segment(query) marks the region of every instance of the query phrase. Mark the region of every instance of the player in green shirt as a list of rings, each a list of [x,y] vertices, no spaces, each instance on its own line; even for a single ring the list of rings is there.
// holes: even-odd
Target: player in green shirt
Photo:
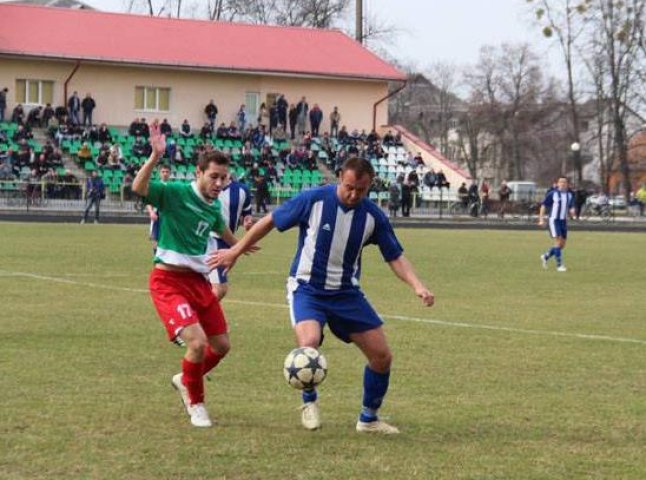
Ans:
[[[235,244],[237,240],[225,224],[217,197],[227,181],[229,160],[223,153],[215,151],[206,152],[198,159],[195,182],[189,183],[173,183],[151,182],[150,177],[166,149],[165,135],[161,135],[156,120],[150,127],[151,156],[141,168],[133,182],[132,190],[145,198],[146,202],[157,208],[163,217],[159,234],[158,245],[149,283],[150,292],[155,307],[171,341],[179,337],[183,340],[187,347],[182,363],[182,372],[172,377],[172,384],[179,393],[194,426],[203,427],[211,426],[212,422],[204,405],[204,389],[203,376],[217,365],[230,349],[227,323],[220,305],[206,277],[210,269],[205,263],[209,234],[213,230],[228,243]]]

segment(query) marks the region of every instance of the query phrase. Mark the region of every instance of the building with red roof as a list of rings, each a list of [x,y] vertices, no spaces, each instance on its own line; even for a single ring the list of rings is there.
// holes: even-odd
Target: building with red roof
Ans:
[[[0,88],[9,87],[7,110],[19,102],[28,106],[44,104],[63,105],[67,97],[77,90],[81,98],[89,91],[97,102],[94,121],[127,126],[134,117],[165,117],[176,127],[186,118],[197,128],[204,122],[204,105],[213,98],[219,110],[218,121],[232,122],[241,104],[245,104],[250,118],[255,121],[260,104],[273,101],[277,94],[284,94],[288,101],[296,103],[305,95],[311,107],[316,102],[325,113],[322,131],[329,128],[328,115],[337,105],[347,128],[372,128],[375,103],[377,126],[387,123],[387,101],[379,102],[387,95],[389,81],[405,81],[406,75],[340,31],[149,17],[145,16],[0,3],[0,16],[3,26],[0,30]]]

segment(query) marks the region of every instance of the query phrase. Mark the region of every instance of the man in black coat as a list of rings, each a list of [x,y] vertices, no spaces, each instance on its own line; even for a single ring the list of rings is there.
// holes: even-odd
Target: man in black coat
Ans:
[[[96,107],[96,103],[89,92],[86,96],[82,101],[81,105],[83,112],[83,126],[93,126],[92,115],[93,111]]]

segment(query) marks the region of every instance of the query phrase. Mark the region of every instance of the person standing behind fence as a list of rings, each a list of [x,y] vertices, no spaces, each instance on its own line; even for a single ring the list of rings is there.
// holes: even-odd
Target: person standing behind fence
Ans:
[[[503,219],[509,204],[509,200],[512,192],[508,185],[503,181],[498,192],[500,204],[499,209],[499,217]]]
[[[298,132],[299,136],[303,136],[307,130],[306,126],[308,118],[309,112],[309,106],[306,100],[306,97],[302,97],[301,101],[297,105],[296,107],[298,115],[297,118],[298,128]]]
[[[7,104],[6,101],[6,97],[8,92],[8,88],[4,87],[0,92],[0,122],[3,122],[5,119],[5,112]]]
[[[99,177],[97,171],[93,170],[91,176],[86,179],[86,206],[83,217],[80,223],[83,224],[87,221],[90,209],[94,206],[95,210],[95,215],[94,224],[99,223],[100,203],[105,196],[105,186],[101,177]]]

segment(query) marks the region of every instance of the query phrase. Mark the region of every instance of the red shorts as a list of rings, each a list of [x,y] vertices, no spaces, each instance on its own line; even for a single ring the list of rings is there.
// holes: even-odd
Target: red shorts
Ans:
[[[228,329],[225,317],[218,300],[212,292],[210,284],[204,275],[194,272],[181,272],[162,270],[155,267],[150,275],[149,286],[152,300],[160,318],[166,329],[170,340],[174,340],[184,327],[194,324],[199,323],[208,337],[227,333]]]

